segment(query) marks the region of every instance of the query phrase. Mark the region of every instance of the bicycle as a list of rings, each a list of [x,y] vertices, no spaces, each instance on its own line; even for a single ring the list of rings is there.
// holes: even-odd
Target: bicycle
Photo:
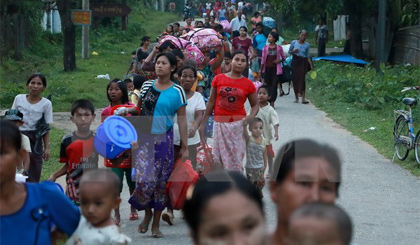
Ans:
[[[409,110],[394,110],[394,112],[397,116],[394,127],[394,144],[395,148],[394,159],[395,155],[401,160],[405,160],[407,157],[410,150],[414,149],[416,161],[420,164],[420,130],[414,135],[414,121],[412,115],[412,108],[419,103],[417,99],[407,97],[403,99],[403,103]],[[401,92],[405,92],[411,90],[420,90],[420,86],[413,87],[408,87],[404,88]]]

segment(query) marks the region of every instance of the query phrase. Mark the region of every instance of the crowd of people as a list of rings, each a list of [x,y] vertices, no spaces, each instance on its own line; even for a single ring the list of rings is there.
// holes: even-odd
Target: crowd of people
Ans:
[[[345,211],[335,205],[341,180],[341,162],[335,149],[311,140],[295,140],[285,143],[279,151],[273,150],[273,140],[279,140],[279,118],[274,108],[286,55],[281,45],[284,41],[274,28],[265,34],[259,12],[254,14],[250,38],[243,6],[230,1],[226,4],[216,1],[217,11],[211,10],[203,23],[188,17],[186,26],[182,27],[177,23],[170,25],[160,37],[171,35],[177,37],[195,28],[214,28],[220,35],[223,44],[219,49],[203,52],[206,59],[198,66],[195,60],[187,59],[186,53],[169,42],[162,42],[151,48],[151,37],[144,36],[138,49],[132,52],[132,63],[124,79],[115,78],[103,87],[110,105],[101,111],[101,122],[114,115],[130,118],[139,138],[132,143],[132,147],[112,159],[104,158],[105,169],[99,167],[98,154],[94,146],[95,133],[91,126],[96,116],[94,105],[87,99],[76,100],[70,107],[71,119],[77,129],[62,139],[60,149],[61,168],[50,176],[48,180],[39,184],[43,160],[48,160],[50,153],[49,125],[52,121],[52,102],[41,95],[47,86],[47,78],[38,72],[27,79],[28,93],[17,95],[11,108],[1,122],[0,149],[1,166],[0,171],[0,243],[8,244],[23,243],[48,244],[54,241],[56,234],[65,233],[69,236],[67,244],[125,244],[132,241],[118,229],[121,222],[120,203],[127,202],[131,205],[129,221],[142,219],[138,227],[138,233],[148,233],[149,229],[153,238],[165,237],[160,228],[161,219],[171,225],[175,223],[173,208],[166,187],[177,162],[190,161],[192,168],[202,176],[186,193],[183,211],[194,244],[349,244],[352,237],[352,223]],[[305,73],[314,68],[309,57],[309,45],[306,41],[307,32],[302,30],[298,39],[292,41],[288,52],[293,58],[291,62],[296,101],[302,96],[302,103],[307,104],[305,97]],[[277,208],[277,227],[272,234],[267,229],[262,198],[271,198]],[[206,174],[197,152],[207,141],[212,136],[212,167]],[[231,9],[235,15],[230,21],[231,32],[223,31],[220,21],[229,18]],[[124,175],[130,192],[130,200],[121,200]],[[64,174],[66,178],[65,196],[55,181]],[[16,172],[28,176],[27,183],[16,182]],[[262,195],[267,182],[269,189],[270,197]],[[262,73],[263,85],[255,82]],[[17,221],[21,229],[14,229]],[[246,100],[251,107],[246,110]]]

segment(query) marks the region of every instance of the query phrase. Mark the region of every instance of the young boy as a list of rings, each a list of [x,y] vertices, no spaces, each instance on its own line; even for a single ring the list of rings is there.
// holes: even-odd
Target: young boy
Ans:
[[[79,185],[82,217],[81,218],[77,229],[69,239],[66,244],[127,244],[132,241],[130,238],[120,232],[118,227],[114,223],[111,217],[112,210],[118,207],[121,201],[119,195],[120,185],[120,181],[117,175],[108,169],[96,169],[85,173],[82,178]]]
[[[351,241],[353,228],[351,219],[345,211],[339,207],[334,205],[321,203],[310,203],[302,206],[295,211],[290,218],[289,222],[288,239],[290,245],[308,244],[315,245],[331,244],[342,245],[349,245]]]
[[[251,137],[245,127],[244,130],[244,135],[246,142],[246,174],[248,178],[256,187],[260,192],[261,198],[263,198],[262,190],[265,184],[264,177],[264,173],[267,166],[267,141],[263,136],[263,132],[264,124],[262,119],[255,117],[249,124],[248,128],[251,133]]]
[[[225,52],[224,61],[224,62],[221,66],[221,73],[227,73],[231,71],[231,65],[232,57],[230,52]]]
[[[22,166],[18,166],[18,171],[22,171],[22,175],[27,176],[28,176],[28,173],[30,165],[30,157],[31,149],[30,142],[29,138],[25,135],[21,133],[21,138],[22,142],[21,144],[23,149],[25,149],[26,153],[23,162]],[[11,121],[16,124],[15,125],[19,127],[23,125],[23,115],[19,110],[15,109],[11,109],[5,113],[5,115],[4,119],[7,120]]]
[[[49,177],[49,180],[55,182],[57,178],[66,174],[66,194],[76,205],[80,205],[79,194],[79,185],[80,179],[86,170],[98,168],[98,155],[95,150],[93,145],[94,139],[94,134],[90,129],[91,125],[95,118],[94,106],[90,101],[83,99],[75,101],[71,108],[71,121],[75,124],[77,128],[75,132],[65,135],[62,140],[60,148],[60,158],[59,162],[64,164],[60,169]]]
[[[256,116],[263,121],[264,125],[263,135],[267,141],[267,149],[268,169],[268,173],[266,177],[270,178],[272,171],[273,159],[275,156],[271,141],[273,137],[272,127],[274,127],[274,140],[278,140],[279,136],[278,135],[279,122],[278,115],[274,108],[270,106],[269,100],[272,94],[272,88],[266,85],[262,85],[258,90],[257,94],[258,98],[259,111]]]

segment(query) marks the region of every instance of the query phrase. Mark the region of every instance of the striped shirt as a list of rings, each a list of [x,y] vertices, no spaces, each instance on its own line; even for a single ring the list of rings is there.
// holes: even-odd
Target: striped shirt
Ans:
[[[155,86],[155,80],[149,80],[144,83],[140,92],[140,99],[142,99],[141,114],[140,112],[141,120],[141,131],[148,132],[152,134],[161,134],[165,133],[172,128],[174,121],[174,117],[180,107],[187,105],[187,99],[183,88],[179,85],[174,83],[170,88],[163,90],[158,90]]]

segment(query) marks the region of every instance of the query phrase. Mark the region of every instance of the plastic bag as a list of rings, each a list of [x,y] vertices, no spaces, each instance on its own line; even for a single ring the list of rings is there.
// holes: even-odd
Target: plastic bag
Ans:
[[[183,162],[180,160],[178,160],[175,165],[172,173],[170,177],[166,186],[166,189],[168,193],[173,209],[178,210],[182,209],[185,202],[188,188],[192,185],[198,180],[199,176],[194,170],[189,160]]]

